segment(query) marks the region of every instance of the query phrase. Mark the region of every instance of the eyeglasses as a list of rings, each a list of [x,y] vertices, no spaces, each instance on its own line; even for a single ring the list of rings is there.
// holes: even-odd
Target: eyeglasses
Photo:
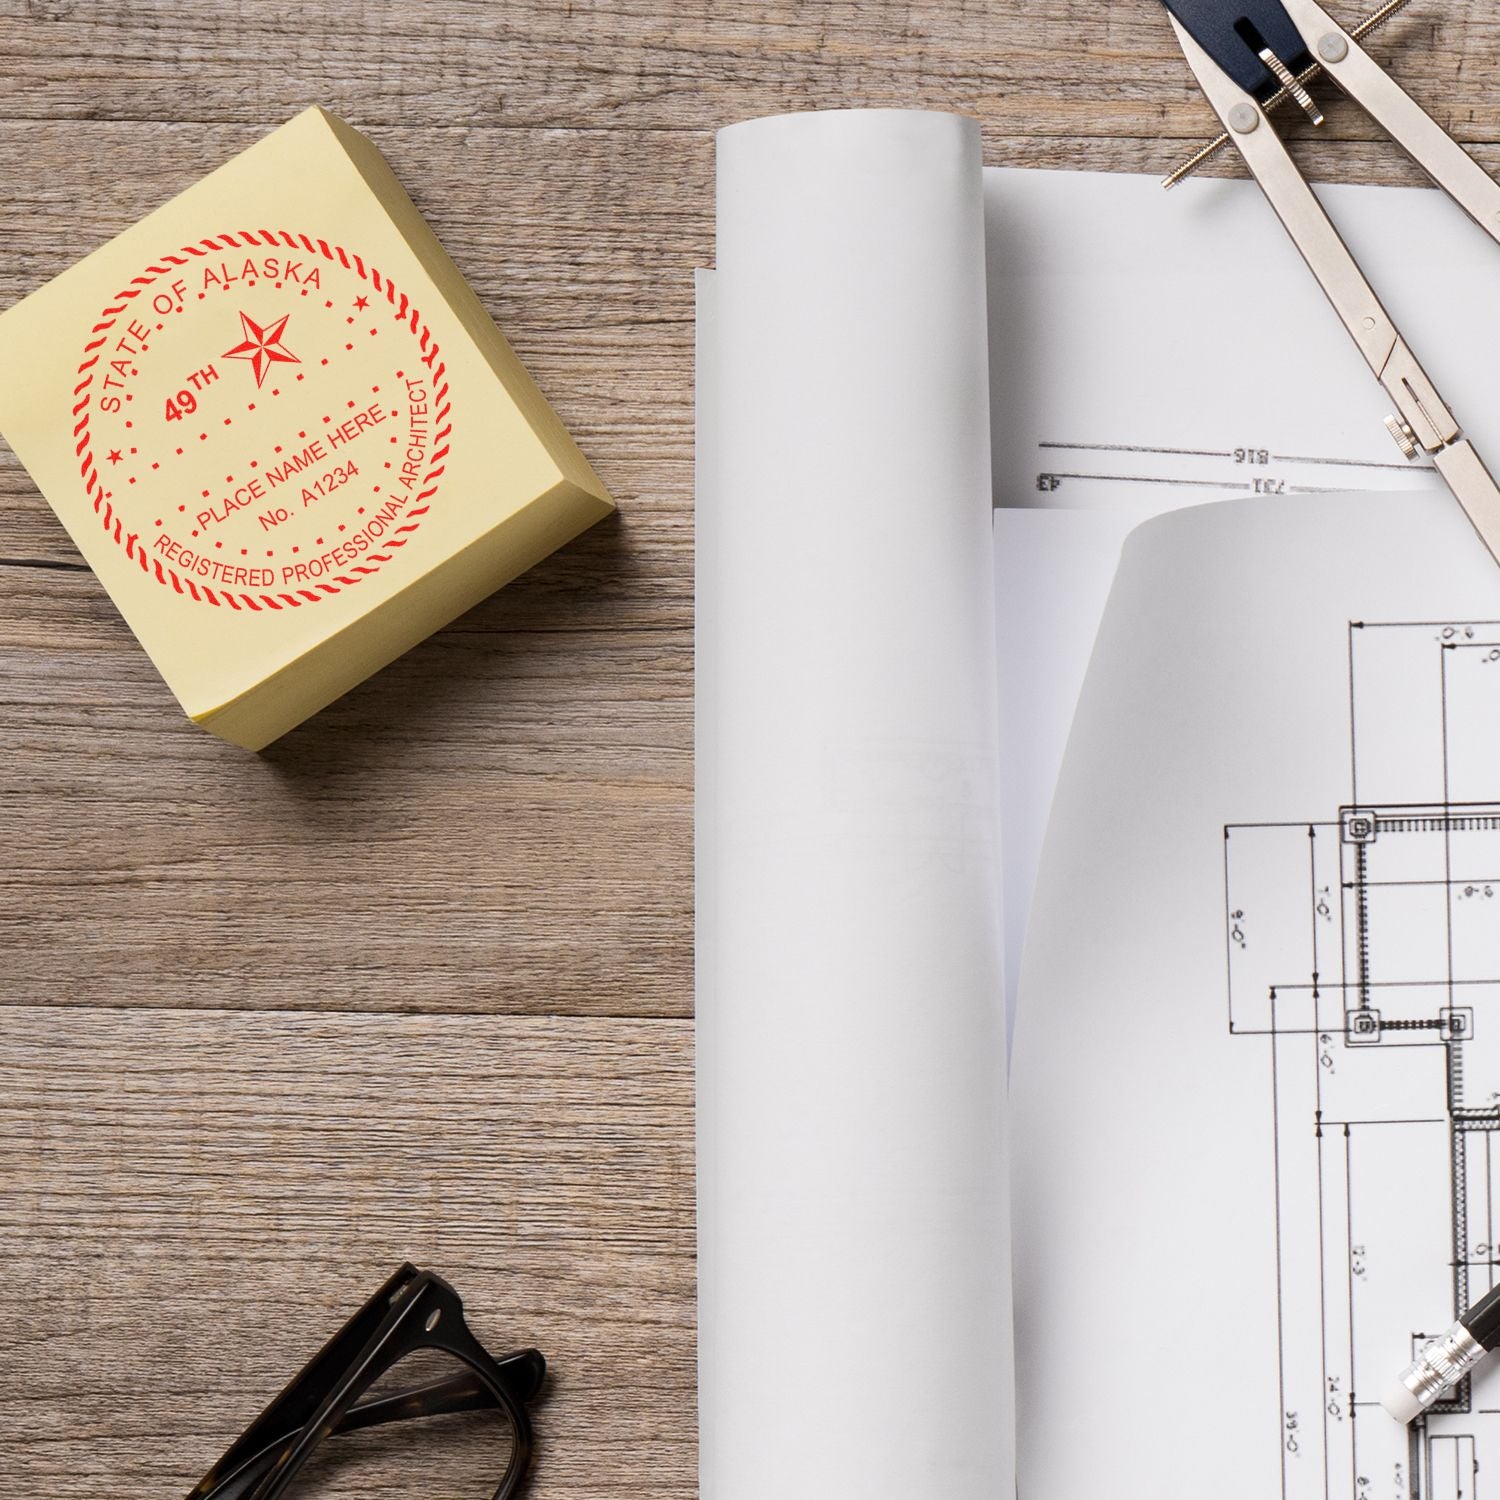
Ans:
[[[479,1410],[496,1410],[508,1442],[503,1473],[492,1500],[506,1500],[518,1493],[530,1463],[533,1440],[527,1405],[538,1398],[547,1367],[539,1351],[526,1349],[497,1360],[487,1353],[465,1324],[460,1296],[441,1277],[404,1264],[319,1352],[192,1490],[187,1500],[278,1500],[324,1438],[388,1423]],[[364,1394],[405,1358],[427,1350],[448,1356],[464,1367],[460,1374],[369,1397]]]

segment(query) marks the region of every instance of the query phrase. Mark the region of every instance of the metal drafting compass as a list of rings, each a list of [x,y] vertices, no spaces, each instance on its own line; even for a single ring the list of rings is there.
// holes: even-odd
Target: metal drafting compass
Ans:
[[[1286,99],[1294,100],[1316,126],[1324,119],[1306,84],[1326,76],[1354,101],[1488,234],[1500,244],[1500,185],[1361,48],[1359,40],[1408,2],[1395,0],[1352,31],[1345,30],[1314,0],[1164,0],[1187,61],[1237,149],[1396,410],[1385,423],[1408,461],[1427,453],[1496,561],[1500,563],[1500,488],[1400,333],[1274,128],[1269,112]],[[1165,180],[1173,186],[1215,152],[1226,138],[1222,137]]]

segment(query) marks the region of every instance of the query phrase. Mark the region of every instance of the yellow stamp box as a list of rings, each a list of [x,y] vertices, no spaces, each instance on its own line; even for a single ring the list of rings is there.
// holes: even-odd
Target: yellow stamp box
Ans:
[[[611,498],[373,145],[342,121],[314,107],[286,124],[0,316],[0,428],[191,719],[224,739],[260,749],[611,511]]]

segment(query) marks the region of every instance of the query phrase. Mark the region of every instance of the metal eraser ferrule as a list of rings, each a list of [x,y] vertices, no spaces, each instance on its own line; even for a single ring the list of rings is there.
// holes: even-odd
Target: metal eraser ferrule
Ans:
[[[1424,1345],[1413,1362],[1399,1377],[1399,1386],[1409,1392],[1419,1411],[1425,1411],[1456,1385],[1485,1355],[1485,1349],[1460,1321],[1443,1334]]]

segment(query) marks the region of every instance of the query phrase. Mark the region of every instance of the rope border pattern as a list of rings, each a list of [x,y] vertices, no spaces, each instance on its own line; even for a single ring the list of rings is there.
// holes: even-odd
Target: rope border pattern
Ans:
[[[154,280],[198,258],[228,249],[265,246],[313,253],[356,273],[382,294],[419,342],[421,363],[428,369],[433,388],[434,447],[422,489],[385,545],[393,550],[404,546],[428,510],[445,468],[451,432],[449,390],[438,344],[417,310],[389,279],[359,256],[321,239],[268,230],[242,230],[208,238],[161,257],[120,291],[92,329],[74,390],[75,449],[85,489],[106,531],[147,574],[182,595],[214,605],[258,612],[315,603],[371,575],[392,556],[389,551],[371,554],[367,560],[331,581],[289,592],[253,594],[209,587],[179,574],[148,553],[137,534],[126,531],[118,513],[105,496],[92,451],[90,429],[91,384],[101,350],[118,318]]]

